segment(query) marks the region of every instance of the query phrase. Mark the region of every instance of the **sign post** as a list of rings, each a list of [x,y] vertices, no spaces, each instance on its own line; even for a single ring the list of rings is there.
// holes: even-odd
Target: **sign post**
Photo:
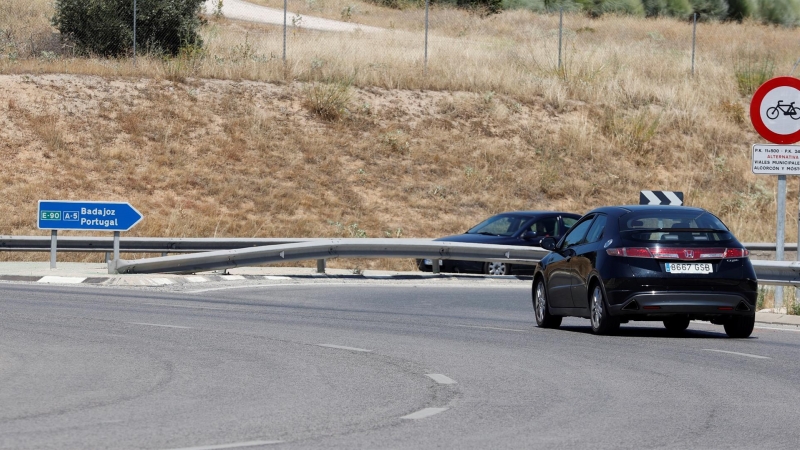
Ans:
[[[38,204],[37,223],[39,229],[51,230],[51,256],[50,269],[56,269],[57,235],[57,230],[96,231],[114,231],[114,258],[119,260],[119,245],[120,231],[128,231],[144,218],[139,212],[128,203],[122,202],[69,201],[47,200],[40,200]]]
[[[753,145],[753,174],[778,174],[777,226],[776,260],[782,261],[784,256],[786,187],[786,175],[800,175],[800,147],[785,145],[800,142],[800,79],[792,77],[777,77],[767,81],[756,90],[750,105],[750,117],[754,127],[759,134],[768,141],[779,145]],[[780,309],[783,301],[783,286],[775,286],[775,308]],[[800,214],[798,220],[798,244],[800,244]],[[797,260],[800,261],[800,247],[797,252]],[[800,291],[796,291],[797,298],[800,299]],[[800,208],[800,198],[798,204]]]

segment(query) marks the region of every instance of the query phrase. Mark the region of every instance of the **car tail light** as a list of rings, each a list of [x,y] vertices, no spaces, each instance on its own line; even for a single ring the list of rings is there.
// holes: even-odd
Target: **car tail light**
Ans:
[[[688,260],[723,259],[724,258],[740,258],[749,256],[749,250],[742,248],[693,248],[665,247],[657,246],[652,248],[642,247],[633,247],[611,248],[606,250],[608,255],[615,256],[661,259]]]
[[[742,248],[730,248],[725,250],[724,258],[740,258],[749,256],[749,250]]]
[[[622,248],[611,248],[607,249],[607,254],[614,256],[622,256],[644,258],[653,258],[653,255],[648,248],[642,247],[624,247]]]

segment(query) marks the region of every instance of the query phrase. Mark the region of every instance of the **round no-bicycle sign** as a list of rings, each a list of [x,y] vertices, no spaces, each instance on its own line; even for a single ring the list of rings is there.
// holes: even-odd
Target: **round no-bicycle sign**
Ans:
[[[757,132],[765,139],[776,144],[792,144],[800,141],[800,79],[792,77],[777,77],[767,81],[756,90],[750,105],[750,114],[751,120]]]

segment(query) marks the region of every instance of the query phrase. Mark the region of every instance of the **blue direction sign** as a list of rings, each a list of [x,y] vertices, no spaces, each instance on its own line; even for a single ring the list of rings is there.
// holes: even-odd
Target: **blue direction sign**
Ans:
[[[63,201],[40,200],[38,206],[38,228],[52,230],[88,230],[111,231],[127,231],[143,219],[142,214],[126,202]]]

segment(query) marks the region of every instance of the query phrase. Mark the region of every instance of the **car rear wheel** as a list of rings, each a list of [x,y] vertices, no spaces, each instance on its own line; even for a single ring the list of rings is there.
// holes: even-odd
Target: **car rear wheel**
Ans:
[[[537,325],[542,328],[555,328],[559,327],[562,321],[562,317],[551,315],[548,309],[545,285],[543,279],[538,279],[535,284],[533,295],[533,303]]]
[[[490,275],[510,275],[510,265],[502,262],[487,262],[484,266],[484,273]]]
[[[755,316],[734,316],[724,323],[724,328],[727,335],[732,338],[746,338],[750,336],[754,328]]]
[[[590,318],[593,333],[601,335],[613,334],[620,328],[620,321],[610,315],[601,286],[598,284],[594,286],[590,299]]]
[[[668,331],[676,333],[684,331],[688,328],[690,321],[688,317],[673,317],[663,321],[664,326]]]

